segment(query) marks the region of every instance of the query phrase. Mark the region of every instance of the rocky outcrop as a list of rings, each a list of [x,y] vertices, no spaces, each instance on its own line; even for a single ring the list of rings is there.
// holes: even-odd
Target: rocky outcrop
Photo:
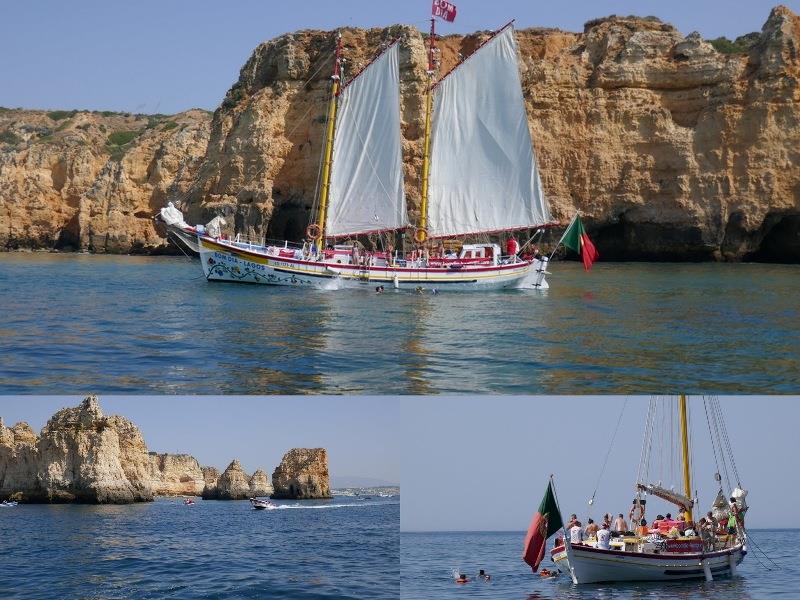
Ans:
[[[156,252],[164,248],[164,240],[156,229],[152,217],[170,198],[180,199],[191,184],[207,145],[210,115],[204,111],[194,110],[168,117],[161,115],[138,115],[81,111],[32,111],[0,109],[0,249],[45,248],[120,253]]]
[[[273,488],[269,481],[268,474],[259,468],[251,477],[249,481],[250,496],[261,497],[272,495]]]
[[[258,470],[251,476],[245,474],[238,460],[233,461],[222,475],[213,467],[201,467],[195,458],[186,454],[161,454],[148,451],[141,433],[135,425],[123,417],[104,415],[95,396],[88,396],[78,407],[59,410],[47,423],[38,436],[27,423],[22,422],[8,428],[0,417],[0,499],[11,497],[23,502],[57,502],[124,503],[152,500],[155,496],[201,495],[205,498],[236,499],[268,495],[273,491],[264,470]]]
[[[213,490],[203,491],[203,499],[237,500],[244,499],[251,497],[250,486],[250,478],[244,471],[241,464],[238,460],[233,460],[217,480]]]
[[[105,417],[101,411],[96,397],[90,396],[83,401],[79,407],[60,410],[48,421],[37,438],[26,424],[20,424],[10,429],[0,426],[0,497],[14,495],[30,502],[66,502],[121,503],[152,500],[153,494],[149,484],[149,461],[144,440],[136,427],[124,418],[115,416]]]
[[[578,33],[549,29],[525,29],[517,32],[524,92],[538,160],[555,218],[564,223],[579,209],[604,258],[800,260],[800,52],[800,19],[785,6],[773,8],[759,35],[750,36],[746,52],[722,54],[695,33],[686,36],[656,18],[610,17],[592,20]],[[119,252],[157,248],[161,243],[148,218],[167,198],[176,201],[196,223],[221,213],[245,237],[301,238],[314,198],[324,126],[333,33],[301,30],[258,45],[211,121],[194,110],[148,126],[144,117],[102,116],[81,112],[58,121],[44,113],[6,110],[0,113],[0,213],[9,215],[0,221],[0,247],[70,247]],[[411,213],[418,211],[426,56],[422,34],[413,27],[395,26],[382,29],[342,29],[345,53],[351,75],[391,39],[400,37],[402,125],[407,195]],[[487,38],[489,31],[441,38],[441,72],[446,72]],[[118,163],[108,134],[127,130],[139,132]]]
[[[151,452],[149,455],[150,463],[152,487],[155,494],[159,496],[181,496],[186,495],[193,496],[202,494],[206,483],[203,470],[195,458],[186,454],[160,454]]]
[[[323,448],[310,449],[306,448],[294,448],[285,454],[280,464],[274,471],[272,481],[274,490],[272,496],[276,499],[314,499],[331,497],[327,451]]]

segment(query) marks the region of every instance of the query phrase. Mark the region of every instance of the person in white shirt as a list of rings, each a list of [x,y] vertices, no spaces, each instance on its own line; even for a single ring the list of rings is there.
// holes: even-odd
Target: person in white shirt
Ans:
[[[597,542],[597,547],[601,549],[610,549],[610,543],[611,533],[604,523],[600,530],[598,530],[596,534]]]
[[[576,520],[572,527],[569,529],[570,537],[570,542],[573,544],[577,544],[583,542],[583,532],[580,521]]]

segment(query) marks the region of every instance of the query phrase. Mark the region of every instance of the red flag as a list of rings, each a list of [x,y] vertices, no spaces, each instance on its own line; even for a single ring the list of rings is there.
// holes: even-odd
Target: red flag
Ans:
[[[533,517],[524,542],[523,559],[532,568],[533,572],[537,571],[540,564],[544,557],[546,542],[550,536],[563,527],[561,516],[555,498],[551,483],[549,483],[547,490],[538,510]]]
[[[584,231],[581,235],[581,254],[585,270],[588,271],[594,262],[600,257],[594,245],[586,233]]]
[[[455,5],[445,0],[433,0],[432,9],[432,16],[439,17],[448,22],[453,22],[456,16],[457,9]]]

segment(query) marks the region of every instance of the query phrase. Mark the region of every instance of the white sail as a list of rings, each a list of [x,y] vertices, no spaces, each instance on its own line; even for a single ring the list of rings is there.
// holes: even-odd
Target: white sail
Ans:
[[[435,237],[534,227],[553,221],[545,198],[533,151],[518,68],[517,51],[513,28],[508,26],[440,81],[435,90],[429,189],[428,230],[430,236]]]
[[[330,181],[326,229],[326,236],[336,237],[381,230],[398,229],[408,225],[403,180],[403,171],[401,151],[398,44],[394,43],[343,88],[339,98]]]

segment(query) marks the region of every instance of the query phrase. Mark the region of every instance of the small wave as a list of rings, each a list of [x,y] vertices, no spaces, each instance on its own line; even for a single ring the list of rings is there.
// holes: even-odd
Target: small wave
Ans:
[[[274,510],[293,509],[324,509],[343,508],[354,507],[373,506],[396,505],[396,502],[355,502],[351,503],[337,503],[321,505],[306,505],[300,504],[280,505]]]

